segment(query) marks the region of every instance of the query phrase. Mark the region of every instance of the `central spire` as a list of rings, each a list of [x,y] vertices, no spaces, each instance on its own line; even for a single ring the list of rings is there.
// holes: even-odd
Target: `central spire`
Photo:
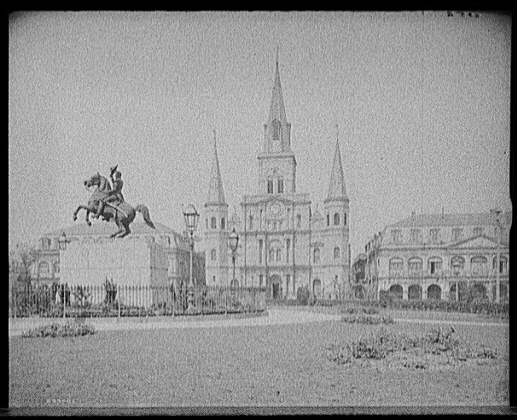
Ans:
[[[281,85],[280,79],[279,68],[279,51],[278,46],[276,51],[275,74],[274,83],[270,108],[268,119],[268,123],[270,123],[274,120],[277,120],[285,124],[287,122],[284,103]]]
[[[213,130],[214,140],[214,158],[213,158],[210,176],[209,189],[207,203],[214,204],[225,204],[225,199],[223,185],[220,171],[217,151],[216,132],[217,131]]]

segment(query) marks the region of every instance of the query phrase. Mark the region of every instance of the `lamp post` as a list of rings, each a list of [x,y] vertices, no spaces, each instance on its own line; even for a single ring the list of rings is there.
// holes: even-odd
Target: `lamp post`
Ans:
[[[497,251],[496,274],[496,294],[495,299],[496,303],[500,303],[500,245],[502,234],[502,227],[500,219],[501,209],[491,209],[490,212],[495,218],[498,230],[497,247]]]
[[[232,252],[232,257],[233,273],[232,280],[234,283],[235,279],[235,263],[237,247],[238,245],[239,237],[234,227],[231,232],[229,236],[229,245]]]
[[[66,245],[69,241],[66,236],[66,232],[62,232],[58,240],[60,250],[64,250],[66,249]]]
[[[67,243],[70,242],[67,238],[65,232],[62,232],[58,240],[59,248],[62,251],[66,250]],[[61,284],[62,289],[63,311],[63,318],[66,318],[66,289],[65,284]],[[61,266],[61,262],[60,260],[60,264]]]
[[[195,208],[193,204],[189,204],[186,209],[183,210],[187,231],[190,235],[190,271],[188,288],[187,295],[187,312],[191,312],[194,308],[193,307],[194,294],[193,287],[194,289],[193,280],[193,259],[194,241],[193,234],[196,229],[199,218],[199,214]]]

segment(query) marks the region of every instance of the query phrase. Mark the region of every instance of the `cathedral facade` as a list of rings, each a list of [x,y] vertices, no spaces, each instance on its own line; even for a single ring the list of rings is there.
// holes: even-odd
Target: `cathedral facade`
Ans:
[[[346,191],[338,138],[336,141],[328,190],[321,212],[317,209],[313,212],[310,194],[297,191],[296,177],[297,163],[291,144],[291,125],[287,119],[280,79],[279,67],[277,59],[269,114],[264,125],[263,139],[258,157],[258,190],[256,194],[243,196],[238,214],[234,211],[229,221],[229,207],[225,199],[216,142],[214,137],[214,153],[209,182],[208,197],[203,209],[206,285],[265,287],[268,298],[277,299],[295,299],[299,287],[306,287],[315,298],[335,299],[343,295],[349,282],[350,263],[349,258],[349,201]],[[239,237],[239,245],[234,255],[229,246],[229,235],[234,228]],[[231,258],[235,256],[235,267]]]

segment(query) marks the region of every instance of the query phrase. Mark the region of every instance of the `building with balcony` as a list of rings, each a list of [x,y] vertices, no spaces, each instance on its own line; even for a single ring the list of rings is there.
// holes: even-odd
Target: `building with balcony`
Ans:
[[[474,214],[413,214],[405,219],[385,227],[383,231],[377,234],[365,245],[366,261],[365,275],[376,285],[378,299],[383,292],[401,299],[427,299],[464,300],[469,298],[484,298],[494,302],[496,295],[496,283],[499,276],[501,302],[507,301],[509,297],[509,232],[511,224],[511,213],[502,213],[499,218],[487,212]]]

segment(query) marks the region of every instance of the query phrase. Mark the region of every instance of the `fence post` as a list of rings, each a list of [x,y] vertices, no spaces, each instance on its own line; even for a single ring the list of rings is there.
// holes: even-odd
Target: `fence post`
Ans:
[[[65,286],[63,283],[62,287],[63,293],[63,300],[62,298],[63,304],[63,316],[64,320],[66,317],[66,293]]]
[[[117,307],[118,305],[118,318],[119,320],[121,316],[120,299],[120,288],[118,284],[117,283],[116,287]]]

